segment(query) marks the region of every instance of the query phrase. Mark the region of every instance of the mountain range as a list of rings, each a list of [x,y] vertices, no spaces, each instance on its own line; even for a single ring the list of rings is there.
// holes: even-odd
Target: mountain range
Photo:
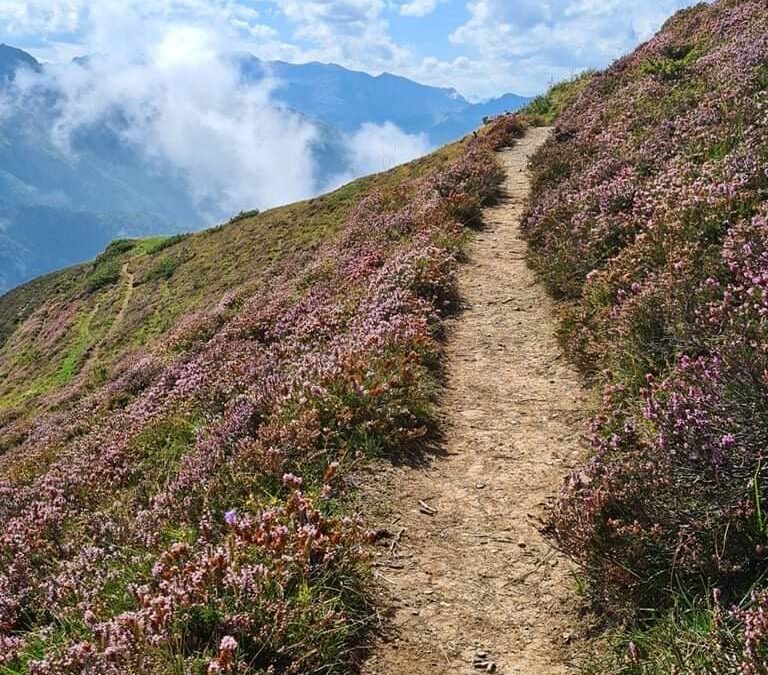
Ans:
[[[0,293],[41,274],[92,258],[113,238],[195,230],[212,220],[211,212],[196,207],[188,182],[178,168],[154,159],[150,162],[139,150],[126,144],[115,131],[115,120],[90,124],[78,130],[65,150],[51,138],[58,92],[47,89],[8,103],[18,69],[44,74],[46,67],[25,51],[0,45]],[[344,139],[367,123],[392,123],[408,134],[419,134],[434,147],[460,137],[476,127],[484,116],[521,107],[527,100],[512,94],[484,104],[471,104],[453,90],[425,86],[387,73],[376,77],[329,64],[311,63],[302,65],[261,61],[250,55],[241,55],[238,62],[244,82],[274,81],[273,101],[309,120],[318,132],[312,148],[317,192],[331,185],[334,176],[355,176]],[[88,57],[75,62],[87,69]],[[225,218],[231,214],[216,213],[213,218]]]

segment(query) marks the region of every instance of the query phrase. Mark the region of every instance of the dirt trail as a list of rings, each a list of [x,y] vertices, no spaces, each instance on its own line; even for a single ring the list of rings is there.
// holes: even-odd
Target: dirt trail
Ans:
[[[135,285],[135,276],[130,270],[127,260],[121,267],[121,278],[125,291],[118,311],[109,328],[104,336],[91,350],[86,361],[81,369],[82,372],[86,372],[92,367],[98,364],[102,347],[107,344],[113,338],[124,319],[133,296]],[[94,310],[94,315],[98,311],[101,300]]]
[[[549,130],[533,129],[514,148],[499,155],[507,172],[502,201],[485,211],[486,228],[473,241],[469,262],[460,272],[460,291],[466,309],[449,325],[447,351],[447,381],[440,412],[445,437],[436,457],[426,468],[392,467],[363,493],[383,511],[372,514],[378,525],[396,535],[379,546],[375,567],[391,611],[386,639],[376,647],[363,672],[369,675],[461,674],[483,672],[476,661],[496,664],[487,673],[536,675],[567,673],[577,631],[576,601],[570,563],[550,548],[538,532],[549,500],[555,495],[568,468],[577,464],[586,392],[560,352],[554,336],[553,304],[524,261],[526,246],[520,235],[520,220],[529,188],[526,160],[545,139]]]

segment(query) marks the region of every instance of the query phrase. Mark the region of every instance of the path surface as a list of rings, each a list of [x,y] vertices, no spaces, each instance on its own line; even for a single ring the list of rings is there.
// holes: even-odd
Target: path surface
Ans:
[[[135,288],[135,276],[130,270],[129,264],[126,260],[121,268],[121,283],[125,289],[118,312],[112,322],[104,337],[91,349],[88,357],[81,370],[86,372],[99,363],[102,347],[108,345],[109,341],[113,338],[123,322],[128,310]],[[94,309],[94,316],[98,311],[101,304],[101,299]]]
[[[500,154],[507,173],[503,199],[485,213],[486,228],[473,240],[469,262],[460,272],[460,290],[466,309],[449,325],[447,349],[447,381],[440,412],[445,437],[437,457],[425,468],[394,467],[384,470],[384,478],[363,490],[380,511],[372,514],[378,525],[395,535],[378,546],[375,567],[390,608],[389,629],[363,670],[366,675],[464,674],[488,671],[502,674],[553,675],[569,672],[567,664],[576,647],[577,621],[570,564],[546,544],[539,531],[549,500],[554,497],[569,467],[577,463],[587,397],[577,376],[562,357],[554,336],[553,304],[525,263],[525,244],[518,229],[529,187],[527,159],[546,138],[548,129],[533,129],[512,149]]]

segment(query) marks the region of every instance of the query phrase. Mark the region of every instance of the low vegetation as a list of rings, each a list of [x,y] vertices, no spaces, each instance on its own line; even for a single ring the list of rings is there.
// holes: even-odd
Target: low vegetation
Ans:
[[[562,341],[569,353],[604,390],[602,410],[591,427],[592,459],[568,479],[551,523],[553,539],[582,565],[590,598],[614,627],[616,650],[595,666],[596,672],[649,673],[768,673],[768,559],[768,208],[768,18],[764,2],[721,0],[676,14],[656,37],[603,73],[592,75],[574,101],[560,112],[552,138],[535,159],[534,198],[525,225],[533,263],[563,304]]]
[[[502,175],[490,148],[515,141],[523,126],[510,116],[497,122],[484,136],[462,142],[409,165],[356,182],[331,195],[252,217],[174,242],[166,259],[140,242],[112,246],[94,266],[73,270],[66,289],[58,277],[14,296],[0,366],[8,374],[5,398],[0,398],[0,673],[9,674],[130,673],[346,673],[354,665],[375,615],[369,603],[364,545],[371,535],[348,508],[345,476],[357,463],[420,439],[429,428],[441,319],[453,307],[455,262],[483,203],[494,196]],[[89,278],[107,260],[126,265],[140,285],[123,313],[121,284],[90,289]],[[96,335],[103,335],[97,380],[81,357]],[[37,359],[11,359],[17,353],[59,354],[66,364],[53,367],[60,379],[48,380],[49,365]],[[30,381],[48,382],[18,404]],[[22,311],[22,297],[33,305]]]
[[[527,116],[532,123],[542,125],[552,124],[558,118],[562,111],[570,106],[589,83],[595,71],[585,71],[585,72],[552,86],[545,94],[537,97],[522,110],[519,114]]]

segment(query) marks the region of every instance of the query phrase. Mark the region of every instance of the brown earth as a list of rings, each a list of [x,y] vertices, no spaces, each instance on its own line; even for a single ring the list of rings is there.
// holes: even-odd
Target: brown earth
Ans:
[[[415,466],[380,466],[361,490],[375,524],[392,535],[377,546],[374,565],[383,597],[385,633],[362,671],[366,675],[459,674],[485,672],[532,675],[568,673],[580,642],[573,566],[544,540],[539,531],[548,507],[569,468],[578,463],[583,420],[589,397],[580,380],[564,358],[554,337],[554,305],[525,262],[526,246],[520,234],[520,221],[529,190],[528,159],[547,137],[548,129],[532,129],[515,147],[499,154],[507,175],[500,202],[484,211],[486,227],[475,237],[458,281],[464,310],[449,323],[446,350],[446,384],[440,406],[440,426],[444,435],[430,460]]]

